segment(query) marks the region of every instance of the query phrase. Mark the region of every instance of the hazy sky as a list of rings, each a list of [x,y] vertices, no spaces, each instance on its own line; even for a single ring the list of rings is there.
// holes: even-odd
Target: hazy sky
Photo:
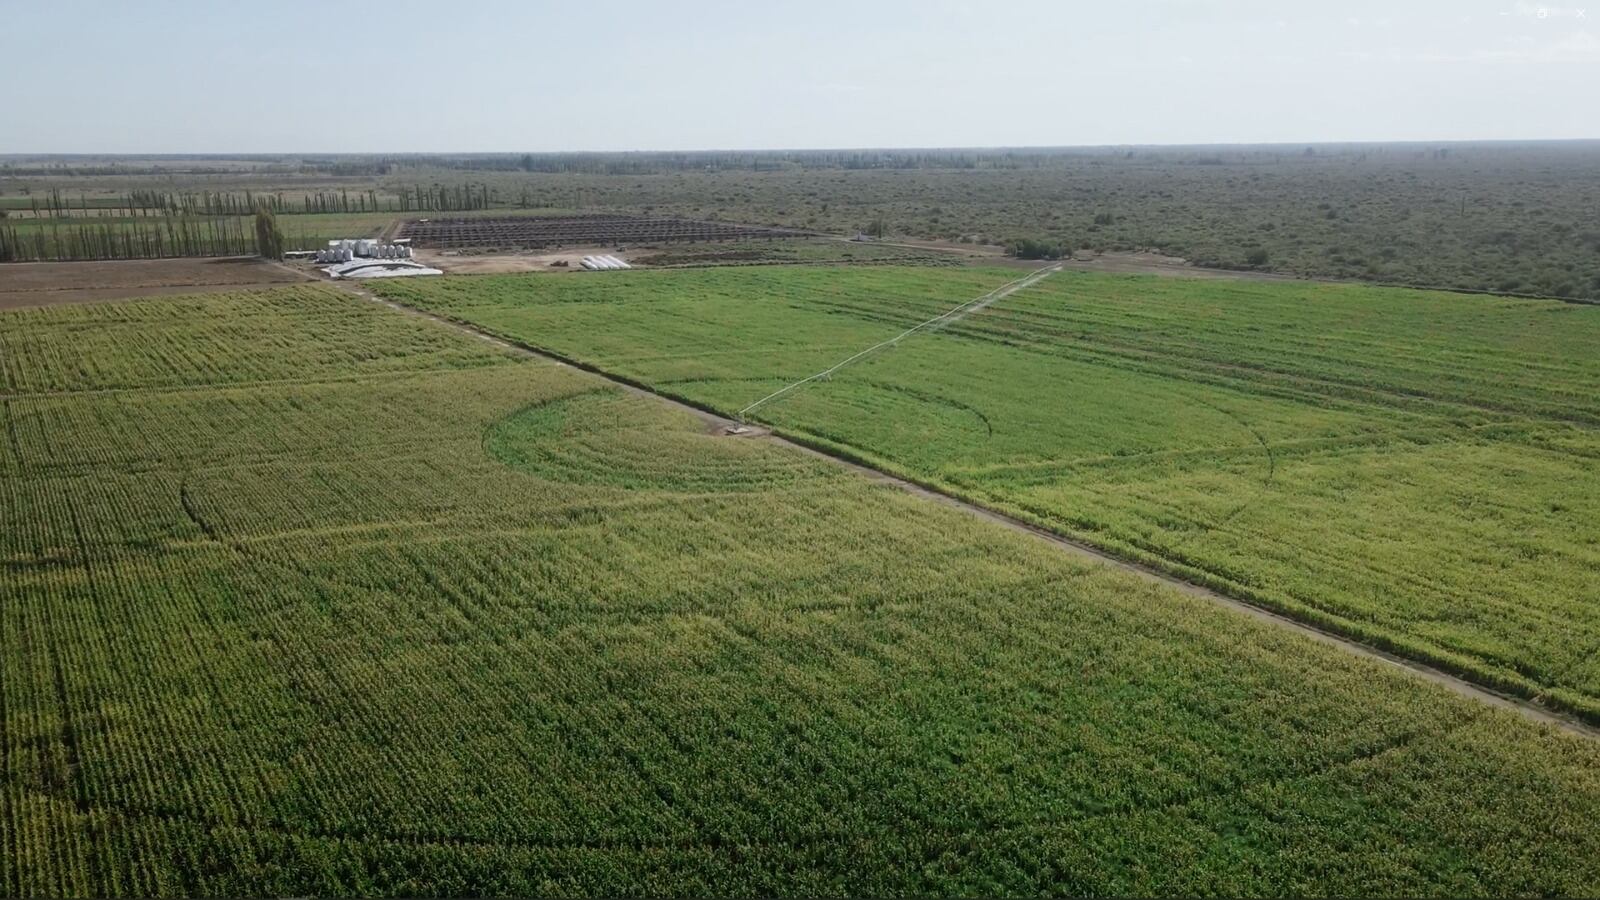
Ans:
[[[772,2],[554,3],[465,0],[461,2],[110,0],[95,3],[0,0],[1,66],[9,88],[0,111],[0,152],[478,151],[1047,145],[1561,138],[1600,138],[1600,10],[1497,0],[1421,2],[1239,2],[1010,0],[1006,2]]]

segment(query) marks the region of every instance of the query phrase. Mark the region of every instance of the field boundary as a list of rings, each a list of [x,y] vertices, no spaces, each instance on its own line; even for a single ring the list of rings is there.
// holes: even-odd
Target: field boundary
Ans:
[[[878,462],[802,435],[767,427],[749,428],[721,411],[578,359],[485,329],[473,323],[384,298],[355,285],[340,282],[337,286],[368,301],[457,330],[509,352],[585,371],[637,395],[652,397],[693,415],[717,431],[739,433],[742,439],[764,439],[837,464],[873,480],[1036,538],[1077,557],[1114,568],[1244,614],[1362,658],[1388,664],[1464,698],[1519,714],[1522,718],[1600,743],[1600,727],[1567,710],[1553,708],[1523,696],[1507,693],[1413,657],[1402,655],[1256,602],[1232,596],[1182,575],[1062,534],[1005,511],[968,499],[941,486],[880,468]]]

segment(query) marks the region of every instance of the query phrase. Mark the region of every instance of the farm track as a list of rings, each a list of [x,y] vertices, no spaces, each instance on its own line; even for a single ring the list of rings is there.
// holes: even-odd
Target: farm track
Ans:
[[[1288,630],[1359,657],[1389,664],[1462,697],[1516,713],[1529,720],[1590,740],[1600,741],[1600,728],[1522,698],[1502,693],[1411,658],[1401,656],[1227,595],[1144,564],[1132,561],[948,493],[936,486],[921,484],[873,467],[829,449],[761,427],[745,425],[714,410],[662,392],[624,376],[518,341],[510,340],[468,323],[382,298],[348,282],[334,282],[340,288],[369,301],[461,331],[507,352],[589,372],[635,395],[652,397],[699,418],[710,431],[744,439],[768,440],[833,463],[871,479],[1043,541],[1078,558],[1105,565]]]

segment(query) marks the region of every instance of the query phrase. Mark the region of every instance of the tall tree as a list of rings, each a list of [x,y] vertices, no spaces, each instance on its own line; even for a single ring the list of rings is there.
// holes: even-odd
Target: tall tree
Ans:
[[[257,207],[255,218],[255,225],[258,254],[267,259],[279,259],[283,258],[284,242],[283,235],[278,225],[275,215],[264,202]]]

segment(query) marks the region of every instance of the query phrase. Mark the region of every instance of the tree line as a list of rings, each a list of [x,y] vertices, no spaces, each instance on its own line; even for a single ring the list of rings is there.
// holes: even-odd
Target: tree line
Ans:
[[[45,194],[30,196],[30,207],[34,218],[81,218],[93,211],[98,214],[119,213],[128,218],[167,216],[231,216],[250,215],[263,206],[278,214],[299,213],[352,213],[401,211],[402,205],[394,199],[380,197],[375,189],[351,192],[346,189],[303,194],[297,199],[286,198],[283,193],[229,192],[178,192],[134,190],[117,197],[91,199],[82,193],[75,200],[55,188]]]
[[[241,216],[205,218],[169,217],[158,221],[112,222],[61,222],[23,232],[14,227],[0,225],[0,262],[110,260],[177,257],[258,255],[267,259],[281,259],[291,243],[285,236],[270,205],[261,202],[250,217]],[[311,241],[303,236],[292,243],[303,246]]]
[[[500,193],[483,184],[461,184],[449,186],[437,183],[427,187],[416,185],[409,188],[402,188],[397,191],[399,210],[403,212],[424,211],[468,211],[486,209],[499,204]]]
[[[33,219],[80,219],[91,215],[142,218],[170,216],[249,216],[262,206],[279,215],[302,214],[483,210],[502,204],[500,193],[484,184],[434,185],[403,186],[381,196],[376,189],[323,191],[288,197],[281,193],[191,191],[185,192],[134,190],[120,196],[91,198],[84,193],[72,198],[57,188],[29,198]],[[518,198],[522,206],[533,206],[533,199],[525,189]]]
[[[262,251],[257,235],[247,228],[243,217],[190,218],[186,217],[168,217],[163,219],[115,224],[65,221],[23,231],[13,226],[0,225],[0,262],[105,260],[175,257],[251,255]]]

